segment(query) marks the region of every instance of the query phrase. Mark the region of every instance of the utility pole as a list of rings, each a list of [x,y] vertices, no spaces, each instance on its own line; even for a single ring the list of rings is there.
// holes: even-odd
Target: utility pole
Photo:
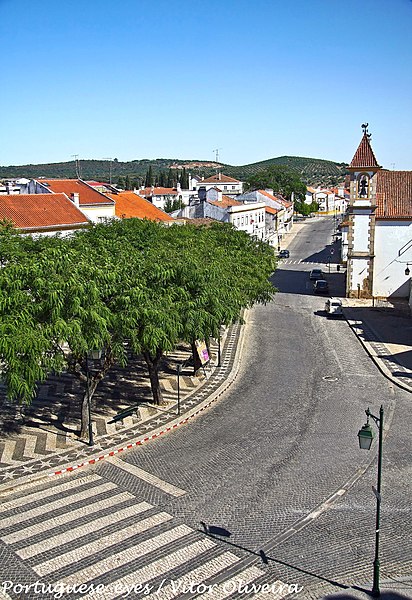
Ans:
[[[110,158],[105,158],[102,160],[108,160],[110,161],[109,168],[109,180],[110,186],[112,183],[112,164],[113,158],[112,158],[108,157]]]
[[[75,166],[76,174],[76,178],[79,179],[81,178],[81,171],[80,166],[79,155],[77,154],[73,154],[75,155],[71,155],[75,160]]]

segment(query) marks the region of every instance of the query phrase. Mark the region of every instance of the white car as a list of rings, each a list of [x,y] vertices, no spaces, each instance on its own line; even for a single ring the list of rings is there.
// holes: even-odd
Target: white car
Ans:
[[[332,297],[327,300],[325,304],[325,310],[328,316],[339,317],[343,317],[342,302],[339,298]]]

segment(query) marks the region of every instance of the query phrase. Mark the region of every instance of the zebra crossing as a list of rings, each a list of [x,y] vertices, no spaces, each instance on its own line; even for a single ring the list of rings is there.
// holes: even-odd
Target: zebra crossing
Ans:
[[[122,597],[130,590],[140,590],[143,597],[152,600],[170,600],[195,589],[195,595],[211,597],[215,600],[238,597],[237,586],[240,581],[243,585],[254,584],[257,591],[260,585],[267,584],[265,572],[259,567],[249,563],[242,567],[242,558],[220,545],[219,541],[175,520],[172,515],[139,498],[95,473],[90,473],[84,476],[36,487],[29,493],[3,502],[0,523],[0,539],[24,566],[20,567],[22,579],[34,580],[66,590],[73,586],[83,586],[82,599],[109,600]],[[279,592],[264,597],[281,599],[288,594]],[[27,591],[25,598],[38,598],[38,593]],[[3,582],[12,578],[3,571]]]

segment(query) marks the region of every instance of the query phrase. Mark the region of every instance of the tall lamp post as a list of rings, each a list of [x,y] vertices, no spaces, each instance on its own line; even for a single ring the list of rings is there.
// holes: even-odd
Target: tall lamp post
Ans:
[[[374,436],[376,435],[369,422],[369,418],[372,418],[378,428],[379,434],[378,457],[378,464],[377,487],[374,491],[377,500],[376,513],[375,546],[375,556],[373,566],[373,581],[372,594],[375,598],[380,596],[379,580],[380,572],[379,547],[380,521],[381,491],[382,450],[384,418],[384,410],[381,404],[379,418],[372,414],[368,408],[365,412],[367,416],[367,422],[363,426],[358,433],[359,444],[361,449],[370,450]]]
[[[87,388],[88,410],[88,429],[89,439],[88,444],[90,447],[94,445],[93,434],[92,422],[91,417],[91,410],[90,387],[89,366],[88,359],[88,355],[86,352],[86,366]]]

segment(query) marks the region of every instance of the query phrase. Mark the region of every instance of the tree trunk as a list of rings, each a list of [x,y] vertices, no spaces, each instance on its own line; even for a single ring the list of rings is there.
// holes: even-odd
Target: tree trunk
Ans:
[[[191,346],[193,358],[194,371],[194,375],[202,368],[202,364],[200,359],[199,357],[198,350],[195,344],[196,343],[192,341]]]
[[[160,360],[162,356],[162,351],[158,349],[155,356],[151,356],[150,352],[143,352],[143,355],[148,367],[149,375],[150,382],[154,405],[160,405],[164,404],[164,401],[160,385],[159,376],[159,368]]]
[[[94,394],[98,384],[99,380],[94,378],[90,378],[89,385],[89,390],[88,392],[86,383],[86,390],[82,400],[81,407],[81,427],[79,436],[81,440],[89,440],[89,394],[90,396],[90,408],[91,406],[92,398]],[[90,417],[91,415],[91,408],[90,410]]]

